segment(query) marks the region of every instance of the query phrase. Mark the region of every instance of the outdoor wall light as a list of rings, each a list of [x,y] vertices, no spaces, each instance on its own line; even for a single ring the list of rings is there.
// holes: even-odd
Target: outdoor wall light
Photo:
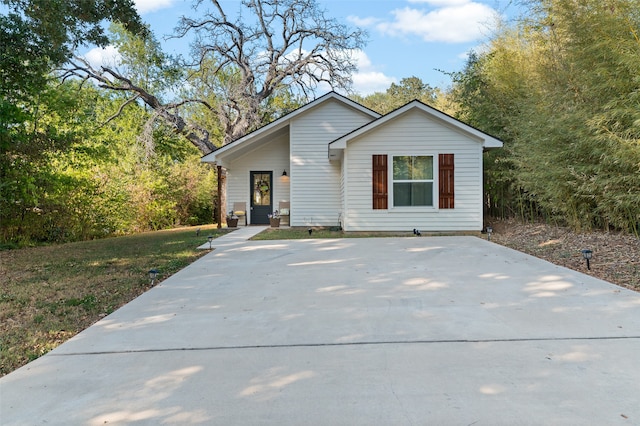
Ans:
[[[587,268],[589,271],[590,269],[590,260],[592,257],[592,250],[588,249],[584,249],[582,250],[581,250],[583,258],[586,260]]]
[[[213,237],[214,236],[210,235],[207,237],[209,244],[209,249],[212,249],[212,243]]]
[[[488,226],[486,228],[487,236],[487,238],[490,242],[491,238],[491,235],[493,231],[492,227]]]
[[[148,272],[150,280],[151,280],[151,286],[153,286],[158,275],[159,271],[155,269],[150,269]]]
[[[286,168],[285,170],[283,170],[282,176],[285,177],[289,176],[287,174]]]

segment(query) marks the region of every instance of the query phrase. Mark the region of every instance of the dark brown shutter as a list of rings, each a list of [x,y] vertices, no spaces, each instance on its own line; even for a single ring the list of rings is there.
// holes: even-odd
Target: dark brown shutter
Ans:
[[[373,169],[373,209],[388,209],[388,186],[387,182],[388,178],[387,169],[387,155],[372,155]]]
[[[438,164],[439,170],[439,209],[454,209],[454,154],[439,154],[439,160]]]

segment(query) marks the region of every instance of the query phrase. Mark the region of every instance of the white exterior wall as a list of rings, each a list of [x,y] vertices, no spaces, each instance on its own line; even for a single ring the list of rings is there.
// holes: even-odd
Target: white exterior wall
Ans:
[[[482,229],[482,143],[469,137],[420,111],[411,111],[348,143],[343,160],[348,166],[346,181],[346,207],[344,227],[347,231],[378,230],[383,231],[410,231],[415,228],[425,231],[461,231]],[[434,159],[434,207],[393,207],[392,155],[432,155]],[[440,153],[454,153],[454,177],[455,209],[438,209],[438,157]],[[388,179],[389,201],[387,210],[372,210],[372,155],[388,154]]]
[[[347,158],[343,156],[341,163],[341,175],[340,188],[341,204],[340,225],[344,228],[345,217],[347,210],[348,206],[346,194],[346,182],[348,166],[347,163]]]
[[[369,122],[373,118],[334,100],[325,102],[293,119],[290,125],[291,155],[291,226],[336,226],[343,208],[341,200],[341,163],[328,161],[328,144],[339,137]]]
[[[273,171],[272,194],[273,210],[278,210],[278,201],[290,201],[290,190],[289,142],[288,135],[285,134],[262,145],[256,149],[232,162],[227,170],[227,211],[232,210],[234,202],[246,202],[247,210],[250,210],[250,171]],[[283,170],[287,170],[288,176],[282,177]],[[249,212],[249,223],[251,223],[251,213]]]

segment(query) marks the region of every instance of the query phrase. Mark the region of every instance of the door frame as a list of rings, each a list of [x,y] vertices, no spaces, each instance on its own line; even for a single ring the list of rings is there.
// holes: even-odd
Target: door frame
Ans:
[[[250,214],[250,223],[255,224],[264,225],[269,224],[269,219],[267,215],[273,212],[274,188],[273,171],[269,171],[249,170],[250,202],[249,208]],[[270,197],[268,209],[267,206],[258,206],[260,212],[254,216],[254,174],[268,174],[270,182]]]

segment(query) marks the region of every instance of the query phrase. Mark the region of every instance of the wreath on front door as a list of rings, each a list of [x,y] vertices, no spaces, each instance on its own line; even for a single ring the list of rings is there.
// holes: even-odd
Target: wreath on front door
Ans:
[[[267,199],[270,190],[269,183],[270,182],[263,180],[261,180],[256,183],[255,191],[256,193],[255,202],[262,205],[263,201],[263,200]]]

